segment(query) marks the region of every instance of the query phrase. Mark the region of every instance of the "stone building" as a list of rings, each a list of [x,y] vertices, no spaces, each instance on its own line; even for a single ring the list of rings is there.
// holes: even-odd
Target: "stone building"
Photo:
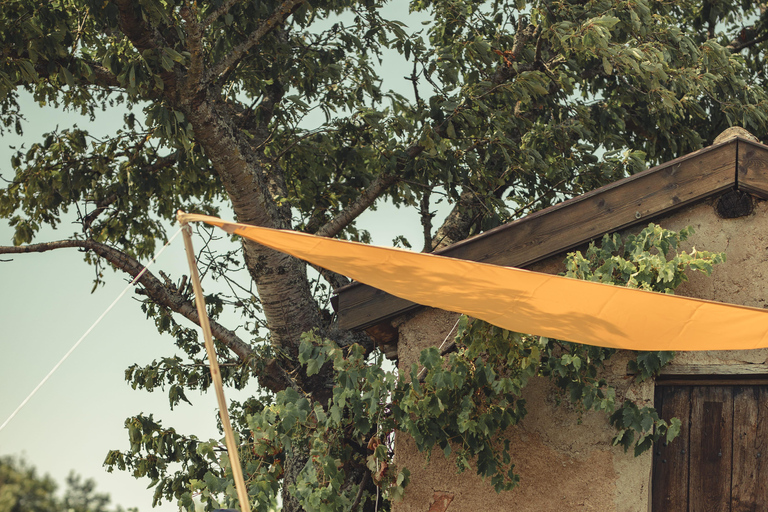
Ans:
[[[525,511],[638,511],[768,510],[768,449],[768,349],[747,351],[681,352],[656,380],[638,384],[627,372],[628,353],[615,355],[605,372],[618,392],[642,405],[654,404],[664,417],[676,416],[684,420],[681,435],[668,446],[658,446],[637,458],[611,443],[614,432],[603,413],[578,414],[564,405],[555,406],[555,391],[544,378],[531,383],[525,391],[528,404],[538,404],[521,423],[507,432],[522,485],[512,491],[499,494],[470,470],[458,475],[454,462],[436,453],[427,464],[407,435],[396,436],[396,462],[412,471],[404,501],[395,505],[396,512]],[[713,145],[495,229],[440,251],[442,255],[551,273],[561,272],[565,254],[609,232],[637,232],[652,221],[674,231],[691,225],[696,231],[687,244],[711,251],[725,251],[728,262],[717,266],[711,278],[696,273],[677,290],[678,294],[763,308],[768,306],[765,282],[768,270],[768,148],[742,129],[729,129]],[[342,328],[367,329],[389,357],[407,370],[425,347],[440,345],[456,322],[456,313],[424,308],[358,283],[340,290],[336,302]]]

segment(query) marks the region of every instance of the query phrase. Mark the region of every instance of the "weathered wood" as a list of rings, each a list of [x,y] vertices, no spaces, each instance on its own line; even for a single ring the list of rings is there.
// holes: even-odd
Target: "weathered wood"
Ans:
[[[759,386],[768,384],[768,378],[762,374],[758,376],[746,376],[720,377],[716,376],[709,378],[706,377],[693,379],[689,376],[675,376],[668,379],[660,380],[656,382],[656,387],[662,387],[688,385],[705,386]]]
[[[758,399],[758,413],[754,464],[757,466],[756,475],[757,488],[756,493],[756,500],[761,510],[768,510],[768,386],[763,386],[759,388]]]
[[[768,391],[768,386],[740,386],[734,388],[733,431],[733,460],[731,502],[731,512],[755,512],[767,510],[765,474],[761,476],[762,463],[761,465],[762,453],[765,448],[768,423],[761,418],[767,412],[764,404],[761,412],[761,394],[763,399]]]
[[[750,141],[739,139],[737,147],[738,155],[738,172],[737,177],[739,190],[741,190],[764,199],[768,199],[768,147]]]
[[[664,367],[659,374],[664,375],[764,375],[768,375],[768,364],[675,364],[673,363]]]
[[[723,512],[730,511],[732,459],[733,403],[732,387],[707,387],[697,386],[692,388],[691,395],[690,459],[689,470],[689,510],[700,512]]]
[[[763,381],[761,385],[739,385],[703,386],[691,381],[688,385],[657,387],[655,405],[662,418],[679,417],[682,421],[681,435],[666,447],[664,443],[657,443],[654,449],[652,510],[665,512],[688,511],[707,511],[754,512],[768,510],[768,476],[764,456],[768,456],[768,385]]]
[[[399,336],[398,328],[393,327],[389,322],[384,322],[370,327],[366,329],[367,334],[373,339],[375,340],[377,348],[382,351],[387,358],[393,359],[397,359],[397,343]]]
[[[679,418],[682,423],[681,431],[678,437],[668,444],[664,441],[658,442],[654,447],[654,455],[652,483],[652,511],[687,512],[688,508],[688,485],[690,428],[691,386],[656,388],[656,407],[662,418],[668,421],[673,417]]]
[[[754,461],[753,463],[756,467],[756,474],[755,479],[757,488],[755,492],[756,500],[758,507],[756,510],[768,510],[768,386],[760,386],[758,396],[758,414],[757,421],[756,442],[754,448]]]
[[[608,232],[616,231],[640,223],[647,223],[653,217],[732,187],[735,181],[736,141],[718,147],[708,148],[611,184],[490,231],[478,237],[454,245],[446,249],[443,254],[453,257],[503,265],[525,266],[597,238]]]
[[[447,256],[508,266],[525,267],[553,255],[559,254],[611,232],[649,221],[672,210],[717,194],[736,185],[737,145],[742,143],[742,139],[733,139],[724,143],[706,148],[538,212],[447,248],[439,253]],[[342,328],[355,329],[365,328],[419,306],[362,284],[354,284],[339,290],[339,323]]]
[[[337,311],[339,318],[339,327],[346,329],[364,329],[381,323],[385,320],[407,312],[421,306],[417,304],[391,295],[378,289],[365,285],[353,285],[348,288],[339,290],[338,301],[339,307]]]

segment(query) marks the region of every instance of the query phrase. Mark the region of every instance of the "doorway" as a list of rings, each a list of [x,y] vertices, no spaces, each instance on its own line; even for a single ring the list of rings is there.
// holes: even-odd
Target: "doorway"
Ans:
[[[768,468],[763,461],[768,454],[768,384],[743,383],[732,379],[728,381],[713,380],[680,384],[674,381],[657,381],[655,399],[656,407],[663,419],[678,418],[683,422],[680,435],[669,444],[661,442],[654,446],[652,484],[652,511],[657,512],[740,512],[768,510]]]

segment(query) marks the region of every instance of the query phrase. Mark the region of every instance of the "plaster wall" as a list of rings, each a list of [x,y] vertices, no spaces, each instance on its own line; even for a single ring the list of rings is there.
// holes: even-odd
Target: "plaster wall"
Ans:
[[[650,510],[651,451],[636,458],[611,444],[613,432],[603,413],[579,413],[565,403],[556,404],[557,392],[545,379],[535,379],[524,392],[529,414],[522,422],[504,433],[511,441],[513,459],[522,481],[516,490],[498,494],[470,469],[459,475],[452,459],[446,459],[438,449],[428,462],[408,436],[398,435],[396,441],[396,464],[412,471],[404,500],[394,505],[395,512],[529,511],[534,512],[591,510],[605,512],[644,512]],[[768,307],[763,281],[768,270],[768,202],[758,202],[751,216],[723,220],[716,215],[711,200],[678,211],[671,215],[653,221],[667,228],[677,230],[691,225],[696,231],[686,244],[686,250],[696,247],[702,250],[726,252],[727,262],[717,266],[711,278],[695,272],[678,290],[679,294],[758,307]],[[440,310],[424,309],[395,320],[399,332],[398,355],[401,374],[406,375],[422,349],[439,345],[451,337],[458,315]],[[625,367],[632,354],[626,352],[615,355],[606,368],[606,378],[617,388],[617,403],[627,397],[642,406],[653,404],[654,382],[637,384]],[[673,365],[712,364],[718,365],[745,364],[766,365],[768,350],[725,351],[677,353]],[[553,273],[562,271],[563,254],[531,266],[531,270]],[[644,224],[627,231],[640,231]]]

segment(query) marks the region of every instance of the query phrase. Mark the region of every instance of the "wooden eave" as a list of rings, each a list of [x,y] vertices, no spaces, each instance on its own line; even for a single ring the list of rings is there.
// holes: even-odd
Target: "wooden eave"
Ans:
[[[445,256],[500,265],[524,268],[546,258],[559,254],[613,232],[639,224],[699,201],[718,195],[729,189],[736,189],[764,199],[768,197],[768,146],[737,137],[692,153],[605,186],[455,244],[435,253]],[[388,320],[421,306],[360,283],[354,283],[338,290],[333,302],[339,317],[339,327],[346,329],[369,329],[395,342]]]

